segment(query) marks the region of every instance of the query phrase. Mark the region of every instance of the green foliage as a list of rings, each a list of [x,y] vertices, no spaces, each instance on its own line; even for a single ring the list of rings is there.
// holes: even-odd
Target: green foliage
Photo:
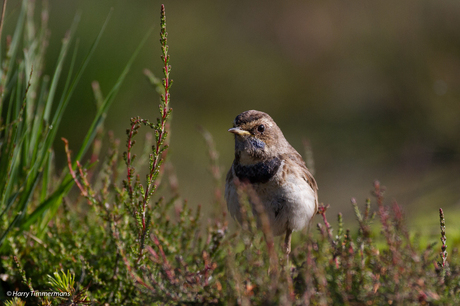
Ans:
[[[0,152],[1,156],[0,163],[0,244],[3,251],[9,247],[3,243],[12,231],[15,237],[33,224],[38,230],[37,234],[40,238],[45,234],[47,225],[55,214],[63,200],[73,185],[73,178],[67,173],[58,178],[54,172],[54,155],[52,147],[64,112],[69,102],[73,92],[100,40],[107,23],[107,19],[85,58],[74,75],[78,44],[75,46],[64,86],[60,97],[56,97],[58,85],[60,84],[63,68],[80,15],[75,16],[73,24],[63,40],[62,47],[56,63],[56,67],[52,76],[43,75],[44,57],[48,43],[49,31],[47,27],[48,17],[48,8],[45,1],[42,8],[40,25],[34,22],[34,1],[23,0],[14,35],[7,42],[5,58],[2,58],[0,88]],[[89,129],[77,156],[81,157],[88,149],[98,128],[102,123],[110,105],[133,60],[131,59],[118,81],[100,107],[92,125]]]
[[[49,282],[48,280],[48,282],[52,289],[63,292],[73,292],[74,290],[75,279],[75,275],[69,271],[68,270],[66,274],[62,271],[61,270],[61,274],[57,271],[53,273],[53,276],[47,274]]]
[[[366,305],[412,304],[439,305],[454,305],[460,302],[460,268],[456,250],[448,257],[444,212],[440,209],[441,243],[440,253],[431,245],[424,247],[413,238],[406,227],[402,210],[395,201],[389,208],[384,202],[384,188],[375,181],[373,193],[375,203],[368,199],[362,212],[354,198],[352,202],[358,225],[356,233],[346,229],[339,213],[337,234],[333,235],[333,229],[326,216],[327,206],[321,206],[317,214],[323,218],[316,233],[300,233],[300,240],[287,260],[272,233],[262,207],[256,204],[256,212],[261,215],[260,224],[256,222],[248,199],[257,204],[251,189],[241,189],[243,223],[240,230],[230,234],[227,228],[225,206],[222,200],[222,177],[217,155],[210,133],[201,129],[208,147],[215,184],[214,215],[208,220],[202,215],[200,206],[193,210],[178,194],[174,174],[167,162],[168,134],[171,113],[170,100],[171,85],[165,11],[162,5],[160,19],[160,38],[164,78],[160,81],[149,71],[145,73],[160,96],[159,117],[155,123],[139,117],[132,118],[127,132],[126,151],[119,155],[119,141],[109,134],[107,154],[103,154],[101,148],[104,115],[135,56],[131,59],[113,90],[104,98],[97,84],[93,84],[98,113],[81,149],[73,159],[65,138],[68,170],[61,180],[56,179],[50,146],[41,165],[23,163],[23,154],[39,155],[43,147],[30,145],[33,134],[26,133],[26,100],[34,86],[31,78],[25,83],[18,82],[19,75],[9,97],[17,97],[6,108],[2,150],[2,165],[15,181],[2,189],[3,219],[11,229],[19,221],[23,222],[22,236],[17,229],[14,235],[7,236],[8,228],[2,228],[9,252],[2,252],[0,299],[5,300],[9,290],[70,292],[69,298],[34,297],[31,301],[42,305],[83,304],[137,305],[148,304],[201,304]],[[91,143],[101,167],[82,165],[80,161]],[[135,153],[136,137],[143,126],[148,128],[143,155],[137,158]],[[74,182],[81,196],[73,198],[63,198]],[[46,98],[30,101],[32,109],[48,105],[49,93]],[[47,144],[48,133],[36,135],[42,144]],[[16,298],[6,301],[7,305],[21,305],[22,300]],[[39,220],[53,220],[36,226],[31,224]],[[51,208],[54,218],[43,218]],[[54,206],[58,198],[64,200],[63,205]],[[40,118],[50,117],[44,110]],[[140,174],[146,169],[145,178]]]
[[[4,305],[7,306],[25,306],[26,302],[17,297],[14,297],[13,299],[6,301]]]

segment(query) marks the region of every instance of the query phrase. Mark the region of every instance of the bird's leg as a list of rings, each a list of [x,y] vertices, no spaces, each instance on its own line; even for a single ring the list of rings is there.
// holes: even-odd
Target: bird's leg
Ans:
[[[285,239],[285,240],[284,244],[286,257],[287,261],[287,265],[289,262],[289,257],[291,250],[291,241],[292,231],[291,229],[287,229]]]

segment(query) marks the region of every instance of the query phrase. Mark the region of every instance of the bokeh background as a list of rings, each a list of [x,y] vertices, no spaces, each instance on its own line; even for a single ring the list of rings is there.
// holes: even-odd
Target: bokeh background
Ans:
[[[437,222],[437,208],[443,207],[447,213],[460,209],[460,2],[451,0],[366,1],[362,0],[289,1],[241,1],[183,0],[165,2],[174,85],[171,90],[173,111],[170,157],[178,177],[181,195],[193,205],[200,203],[206,212],[213,196],[212,181],[205,142],[195,127],[201,125],[213,134],[223,169],[227,170],[233,160],[233,138],[227,131],[236,115],[245,110],[256,109],[269,113],[279,125],[290,143],[305,157],[302,140],[309,139],[313,150],[320,201],[331,205],[331,213],[343,212],[346,218],[352,218],[350,198],[355,196],[360,204],[369,196],[373,181],[378,178],[387,188],[387,198],[397,200],[415,226],[424,227]],[[124,142],[130,118],[137,115],[154,120],[157,116],[158,96],[142,73],[144,67],[161,76],[160,49],[158,39],[160,1],[143,0],[129,1],[89,0],[73,1],[49,0],[51,36],[46,68],[49,73],[53,70],[62,39],[77,11],[82,13],[77,33],[80,43],[80,58],[84,56],[112,7],[113,14],[102,40],[66,112],[58,139],[64,135],[76,149],[90,124],[96,109],[91,87],[92,80],[99,80],[103,92],[107,94],[145,33],[154,25],[154,33],[139,55],[108,115],[105,126]],[[19,1],[8,1],[6,33],[12,29]],[[64,166],[63,146],[59,140],[55,146],[59,163]]]

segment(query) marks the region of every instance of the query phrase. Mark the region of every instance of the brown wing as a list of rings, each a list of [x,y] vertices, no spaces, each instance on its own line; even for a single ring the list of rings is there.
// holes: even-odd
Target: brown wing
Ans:
[[[233,164],[230,168],[230,169],[227,174],[226,179],[225,189],[224,196],[228,206],[229,203],[228,202],[229,193],[232,188],[235,188],[233,180],[234,180],[233,169]]]
[[[304,161],[299,153],[295,151],[296,152],[292,154],[288,154],[288,159],[296,165],[298,166],[297,169],[301,169],[301,173],[300,174],[310,186],[314,192],[315,194],[315,211],[319,210],[318,209],[318,187],[315,179],[306,166]],[[285,160],[287,159],[286,157]]]
[[[230,169],[227,174],[226,179],[226,183],[227,185],[233,182],[233,170],[232,172],[233,164],[230,168]]]

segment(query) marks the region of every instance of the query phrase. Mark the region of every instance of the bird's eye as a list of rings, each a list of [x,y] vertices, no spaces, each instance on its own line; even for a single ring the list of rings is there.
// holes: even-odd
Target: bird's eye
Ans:
[[[263,131],[264,133],[265,127],[264,125],[263,125],[259,125],[258,127],[258,131],[262,133]]]

